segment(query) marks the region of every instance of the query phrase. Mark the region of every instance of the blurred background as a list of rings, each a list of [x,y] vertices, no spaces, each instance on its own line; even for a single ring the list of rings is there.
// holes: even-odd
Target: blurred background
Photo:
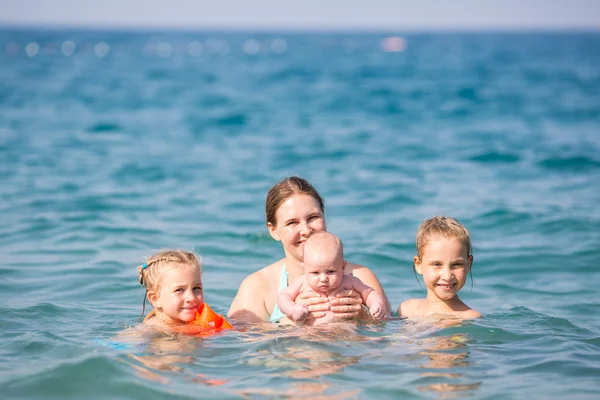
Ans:
[[[4,258],[0,270],[0,384],[8,398],[91,398],[290,397],[308,394],[334,398],[561,397],[594,398],[600,389],[600,321],[597,314],[600,253],[600,30],[600,1],[353,1],[255,2],[4,0],[0,4],[0,242]],[[306,338],[275,326],[270,334],[230,334],[169,349],[128,351],[98,344],[138,321],[143,295],[135,267],[156,250],[173,247],[193,250],[203,256],[206,301],[219,312],[226,313],[241,281],[249,274],[283,257],[281,246],[270,238],[264,224],[264,201],[269,187],[291,174],[309,179],[325,199],[328,229],[343,239],[348,260],[369,266],[379,277],[395,309],[406,298],[424,296],[424,287],[413,274],[414,236],[421,221],[434,215],[453,215],[471,231],[475,260],[472,279],[461,292],[462,300],[485,315],[479,320],[443,330],[399,320],[359,328],[357,336]],[[192,356],[186,360],[150,368],[133,356]],[[198,376],[216,377],[228,382],[214,387]]]

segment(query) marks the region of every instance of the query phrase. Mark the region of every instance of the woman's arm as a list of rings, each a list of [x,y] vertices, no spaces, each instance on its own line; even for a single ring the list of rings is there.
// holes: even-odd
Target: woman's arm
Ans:
[[[231,305],[227,316],[234,320],[252,323],[259,322],[264,322],[268,320],[270,315],[265,305],[265,297],[268,292],[268,286],[263,276],[255,272],[246,278],[242,283]]]

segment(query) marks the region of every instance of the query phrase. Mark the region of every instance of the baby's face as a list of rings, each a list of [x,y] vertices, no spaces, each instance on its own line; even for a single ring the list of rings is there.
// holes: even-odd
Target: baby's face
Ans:
[[[341,285],[344,273],[344,259],[336,254],[327,254],[310,252],[305,254],[304,263],[306,280],[309,286],[315,291],[320,293],[327,294]]]

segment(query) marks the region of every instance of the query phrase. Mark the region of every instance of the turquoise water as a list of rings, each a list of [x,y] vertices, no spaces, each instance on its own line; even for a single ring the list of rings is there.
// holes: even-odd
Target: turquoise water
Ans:
[[[4,398],[304,398],[482,398],[495,399],[596,398],[600,390],[600,320],[598,316],[600,266],[600,34],[534,34],[405,35],[407,49],[398,53],[384,53],[379,46],[384,34],[129,33],[69,31],[0,31],[0,176],[2,180],[0,211],[0,246],[3,258],[0,274],[0,385]],[[460,294],[465,302],[484,314],[483,319],[447,327],[402,320],[332,332],[277,328],[220,335],[206,339],[168,339],[123,349],[107,346],[105,340],[137,322],[144,293],[137,281],[136,265],[154,251],[172,246],[196,251],[204,257],[205,300],[217,311],[225,314],[244,276],[282,257],[282,250],[264,228],[264,199],[269,186],[293,173],[309,179],[325,198],[328,228],[344,240],[348,260],[370,266],[381,280],[394,307],[407,298],[425,295],[411,271],[415,231],[422,220],[436,214],[456,216],[471,230],[474,250],[473,286],[469,282]]]

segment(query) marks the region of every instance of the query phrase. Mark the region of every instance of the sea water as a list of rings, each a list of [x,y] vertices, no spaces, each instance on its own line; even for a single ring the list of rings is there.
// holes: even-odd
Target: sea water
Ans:
[[[123,32],[118,31],[0,30],[0,252],[0,385],[3,398],[152,399],[167,398],[485,398],[494,399],[597,398],[600,392],[600,208],[600,35],[596,33],[417,34],[413,33],[363,34],[216,32]],[[401,320],[315,331],[274,325],[204,338],[170,338],[129,346],[115,345],[110,338],[139,322],[144,294],[135,269],[147,255],[164,248],[192,249],[202,256],[205,299],[217,312],[226,313],[241,281],[249,274],[283,257],[282,247],[270,237],[265,227],[264,200],[269,187],[290,174],[309,179],[325,198],[328,229],[344,241],[347,260],[368,266],[377,274],[395,309],[403,300],[426,293],[412,271],[415,233],[421,221],[434,215],[452,215],[464,223],[472,234],[474,260],[472,276],[461,292],[461,299],[484,315],[481,319],[462,323]]]

